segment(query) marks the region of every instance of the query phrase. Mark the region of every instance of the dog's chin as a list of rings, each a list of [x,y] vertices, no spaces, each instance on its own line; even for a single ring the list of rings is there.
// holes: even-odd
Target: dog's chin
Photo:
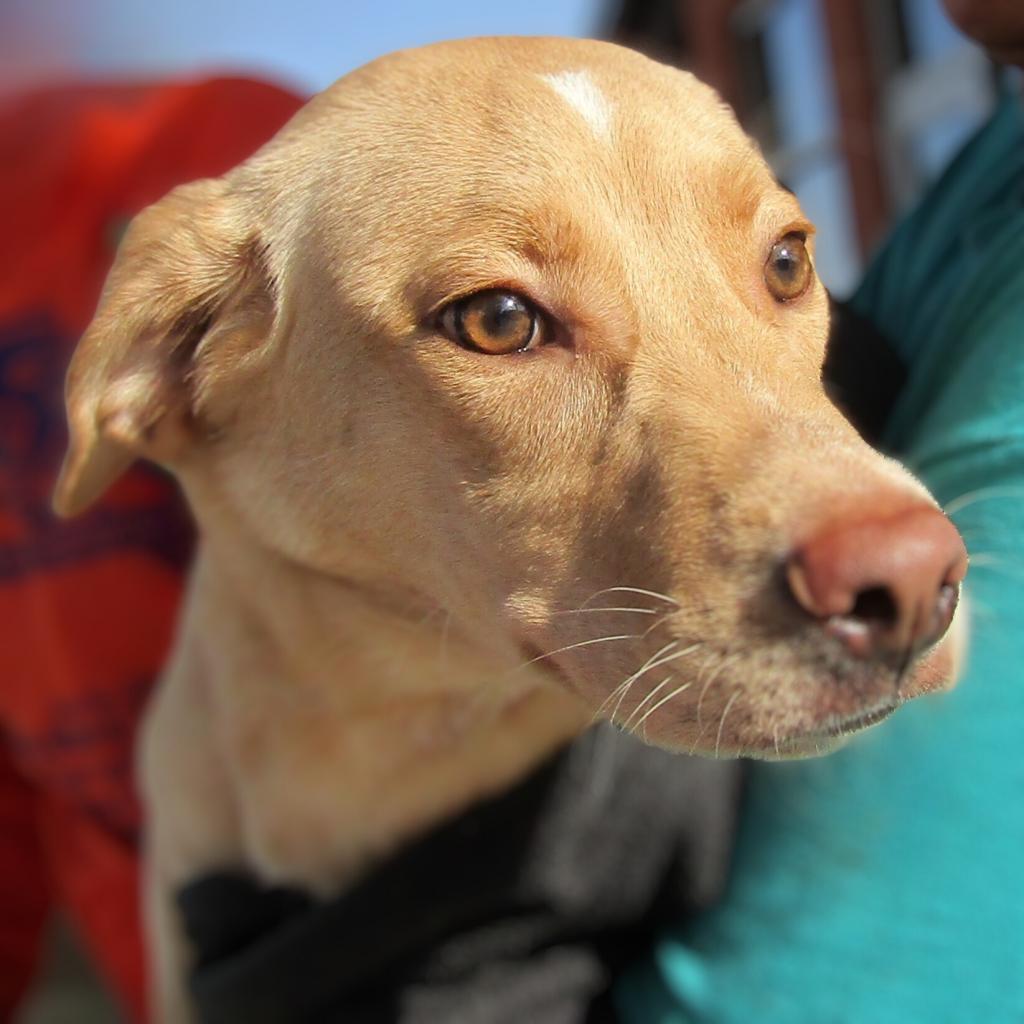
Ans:
[[[815,757],[831,753],[841,748],[855,735],[883,722],[904,702],[897,700],[848,716],[831,716],[810,729],[793,733],[777,740],[774,736],[767,742],[742,751],[741,756],[762,760],[791,760]]]
[[[830,753],[842,747],[854,736],[883,722],[902,705],[917,697],[951,689],[956,683],[955,653],[951,644],[944,640],[924,654],[900,682],[898,689],[891,696],[881,697],[865,708],[841,714],[827,714],[799,729],[783,732],[781,738],[772,737],[748,745],[738,755],[763,760],[784,760],[814,757]]]
[[[804,759],[827,755],[841,748],[855,735],[881,723],[904,702],[894,701],[858,713],[843,716],[831,715],[798,729],[772,731],[770,735],[754,735],[745,731],[743,735],[717,738],[708,745],[698,742],[694,744],[654,735],[643,737],[649,742],[674,752],[721,759],[746,758],[755,760],[772,761]]]
[[[905,703],[919,696],[948,689],[956,682],[947,645],[938,644],[900,677],[891,672],[881,672],[876,679],[863,675],[854,680],[838,676],[805,688],[809,700],[802,709],[791,704],[775,713],[764,708],[745,707],[742,700],[719,714],[718,727],[696,729],[689,713],[680,721],[653,721],[642,739],[670,751],[719,758],[746,758],[769,761],[801,759],[827,755],[846,745],[854,736],[884,722]]]

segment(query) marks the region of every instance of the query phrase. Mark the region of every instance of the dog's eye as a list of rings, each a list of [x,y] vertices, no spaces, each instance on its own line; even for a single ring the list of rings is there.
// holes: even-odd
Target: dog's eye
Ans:
[[[543,332],[542,316],[532,303],[516,293],[502,290],[487,290],[451,303],[443,312],[441,322],[446,332],[455,340],[466,347],[488,354],[502,355],[526,350],[540,343]]]
[[[810,284],[813,273],[803,234],[794,232],[786,235],[773,245],[764,269],[764,279],[771,294],[778,302],[786,302],[797,298],[805,292]]]

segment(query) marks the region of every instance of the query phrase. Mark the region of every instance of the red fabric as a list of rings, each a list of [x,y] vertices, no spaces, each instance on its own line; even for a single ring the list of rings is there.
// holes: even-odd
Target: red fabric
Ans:
[[[169,647],[192,530],[172,483],[153,468],[135,467],[92,511],[70,523],[54,519],[48,500],[66,442],[61,381],[74,344],[92,314],[120,232],[129,217],[179,183],[225,172],[269,138],[301,104],[299,99],[267,84],[223,78],[195,84],[52,89],[7,102],[0,112],[0,222],[3,226],[0,280],[0,1019],[8,1019],[35,971],[41,926],[54,902],[69,910],[94,959],[133,1019],[142,1019],[144,986],[137,883],[139,814],[132,783],[133,737],[138,714]]]
[[[16,770],[8,751],[0,747],[0,885],[2,908],[0,931],[0,1020],[10,1020],[26,982],[34,973],[37,949],[50,904],[46,873],[43,866],[42,844],[37,829],[37,801],[30,786]]]

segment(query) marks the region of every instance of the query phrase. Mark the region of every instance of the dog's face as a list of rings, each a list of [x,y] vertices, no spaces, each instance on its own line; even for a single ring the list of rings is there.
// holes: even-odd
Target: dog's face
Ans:
[[[795,753],[826,746],[834,733],[877,719],[904,697],[938,685],[949,668],[941,646],[909,669],[906,657],[865,657],[796,600],[784,566],[828,524],[929,506],[927,494],[907,473],[871,451],[826,398],[821,381],[828,300],[813,271],[812,229],[712,92],[684,74],[606,44],[548,40],[478,40],[397,55],[364,68],[313,101],[274,142],[226,178],[182,188],[136,220],[68,379],[72,445],[57,501],[67,511],[87,503],[137,453],[162,461],[178,472],[206,530],[238,532],[323,576],[338,576],[416,614],[440,607],[512,674],[523,661],[660,745],[706,752]]]

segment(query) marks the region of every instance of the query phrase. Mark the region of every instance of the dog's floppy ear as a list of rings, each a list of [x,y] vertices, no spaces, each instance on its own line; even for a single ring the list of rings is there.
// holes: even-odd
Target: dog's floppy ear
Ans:
[[[73,356],[66,382],[69,447],[52,502],[60,515],[74,515],[95,500],[138,456],[172,464],[203,431],[203,401],[211,386],[243,355],[266,338],[273,318],[273,297],[258,238],[223,179],[207,179],[178,188],[134,218],[120,246],[96,314]]]

